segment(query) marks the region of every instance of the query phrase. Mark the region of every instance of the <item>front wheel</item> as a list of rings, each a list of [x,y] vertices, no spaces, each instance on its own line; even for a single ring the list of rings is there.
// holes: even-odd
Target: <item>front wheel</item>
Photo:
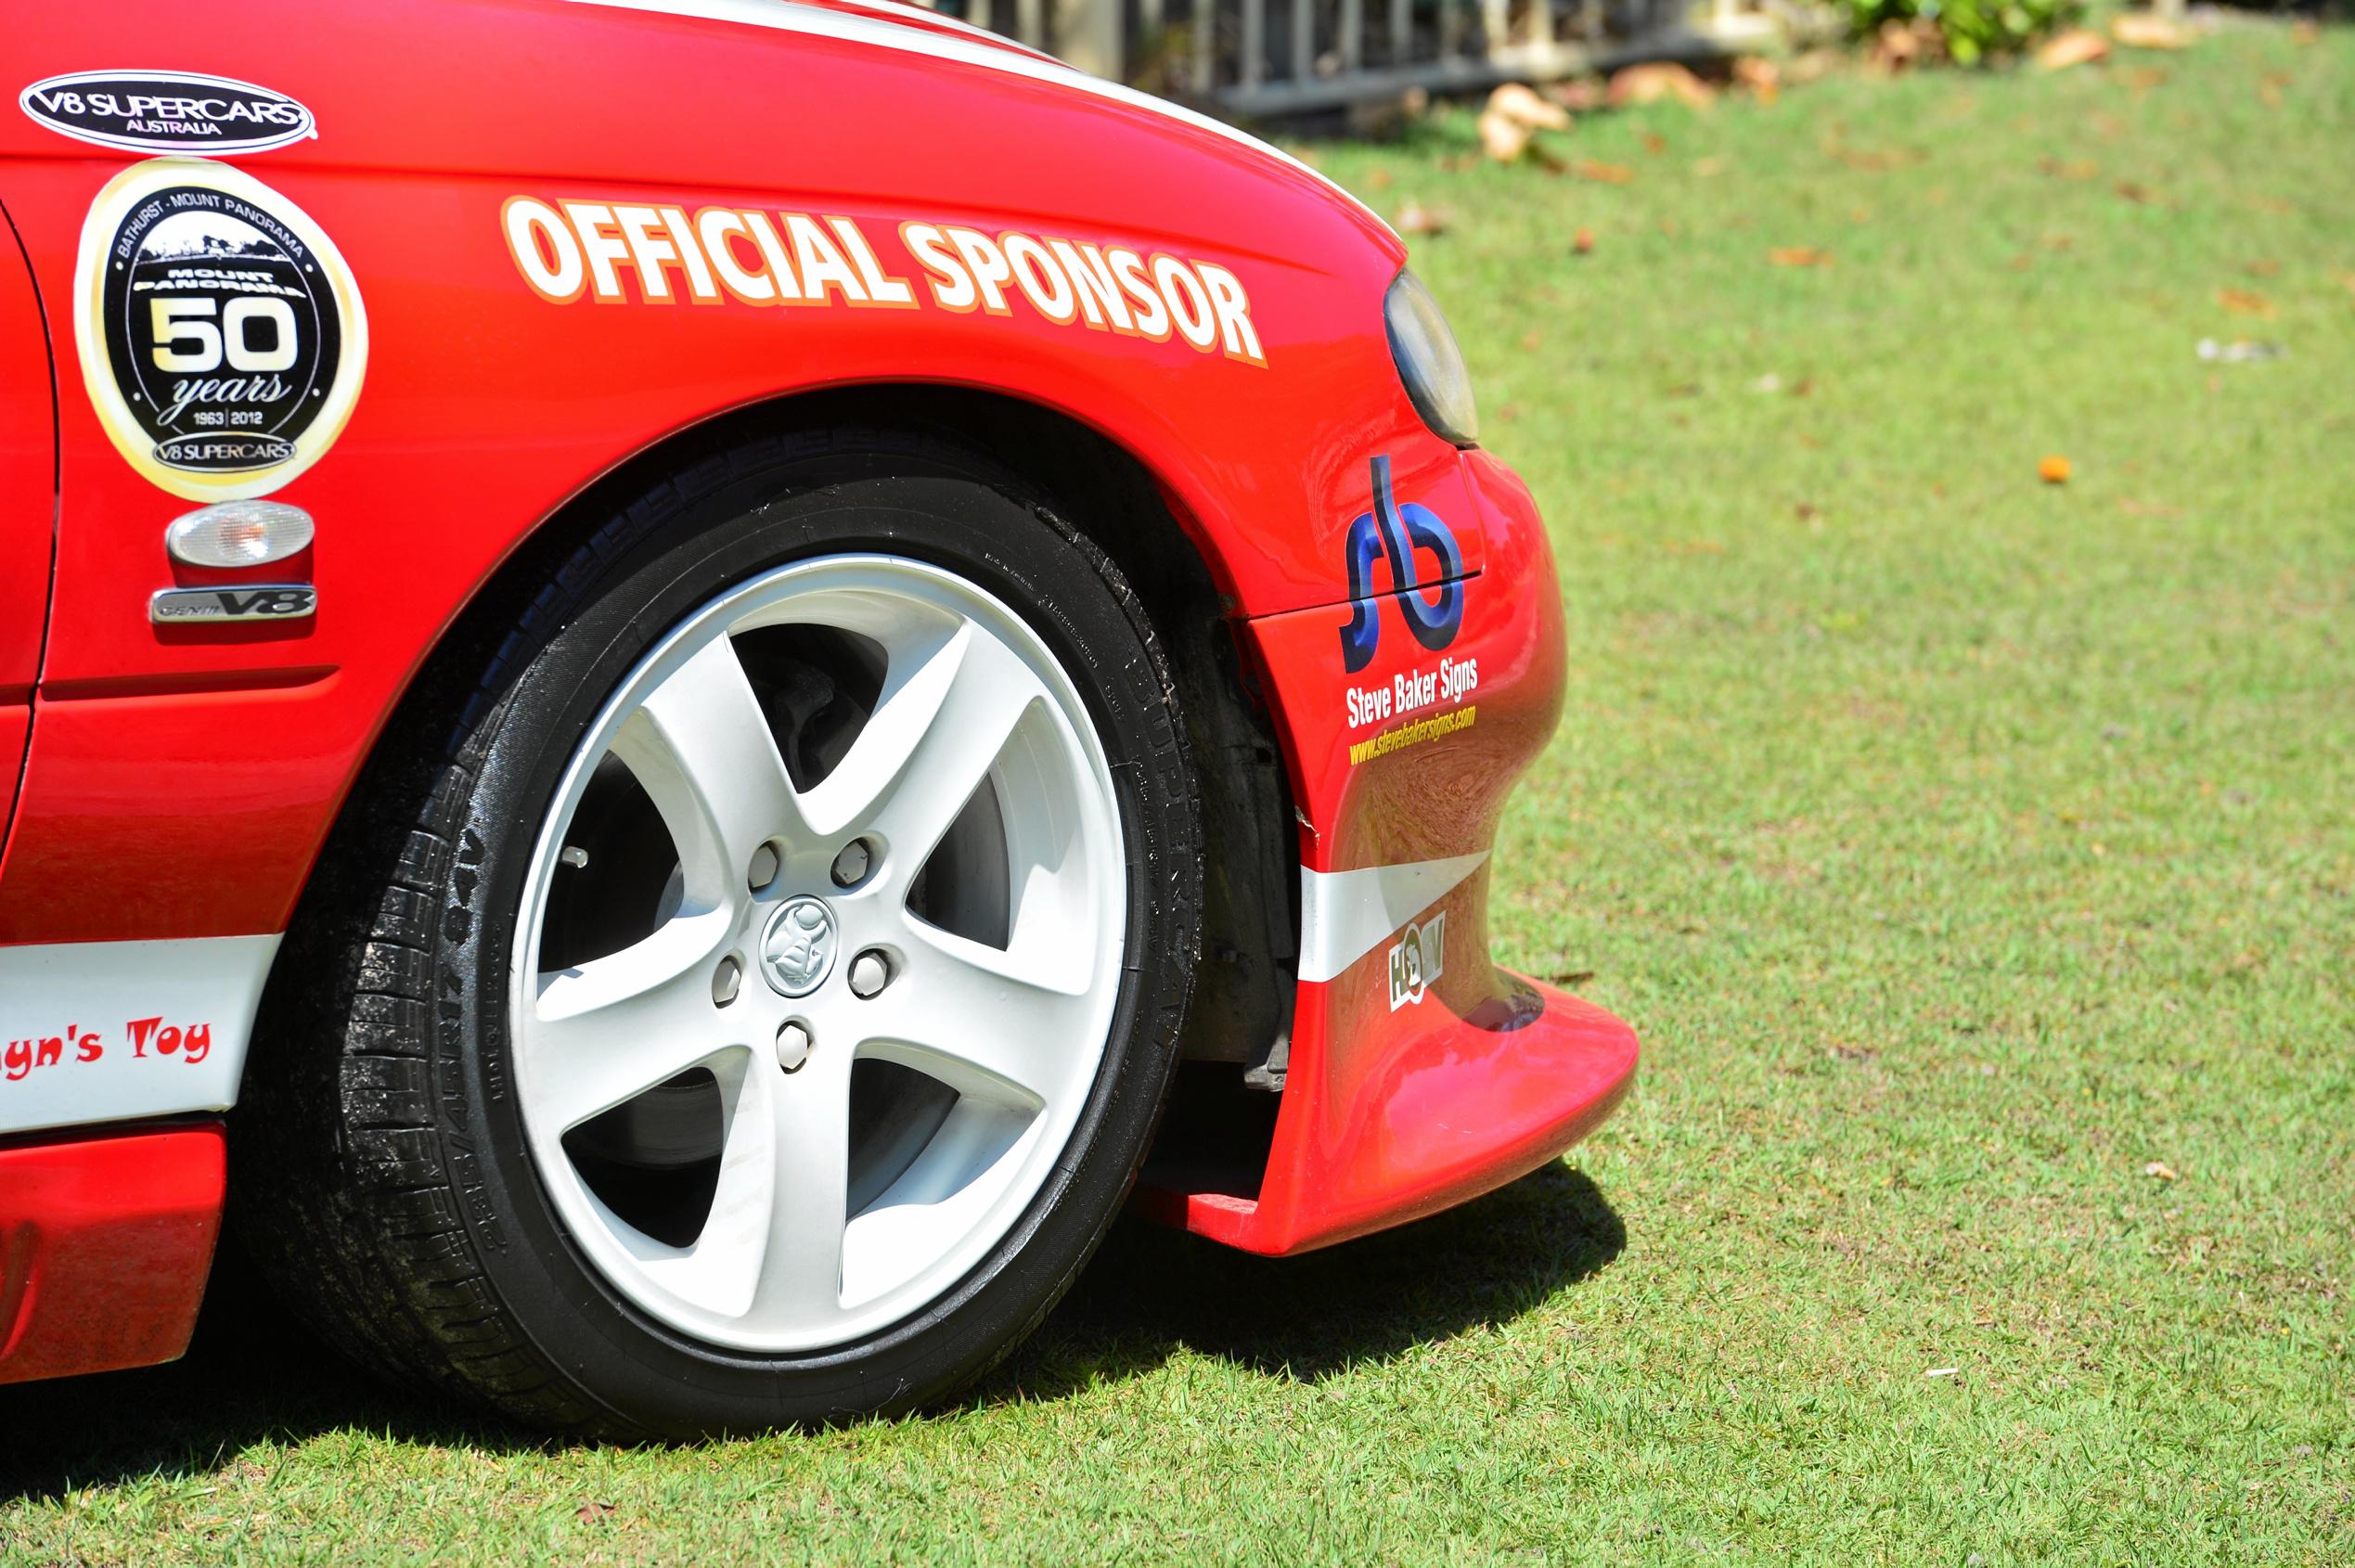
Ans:
[[[273,1271],[340,1342],[386,1369],[422,1373],[541,1422],[628,1437],[748,1430],[903,1407],[942,1395],[984,1370],[1043,1317],[1102,1236],[1142,1157],[1170,1077],[1199,935],[1199,817],[1180,720],[1152,628],[1111,561],[1032,490],[955,445],[843,435],[778,440],[676,475],[611,520],[532,602],[474,693],[453,752],[401,838],[361,833],[379,892],[367,931],[292,939],[326,950],[336,1057],[272,1032],[240,1130],[264,1163],[247,1230]]]

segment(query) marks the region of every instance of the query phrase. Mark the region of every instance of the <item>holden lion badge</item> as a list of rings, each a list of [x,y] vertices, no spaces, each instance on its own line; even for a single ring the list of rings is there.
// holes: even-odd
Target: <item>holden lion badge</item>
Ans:
[[[358,397],[367,350],[366,317],[354,280],[332,241],[299,207],[241,171],[206,161],[161,158],[132,165],[103,186],[84,222],[74,289],[79,357],[89,396],[111,441],[134,469],[171,494],[205,502],[243,499],[274,492],[318,459],[338,437]]]

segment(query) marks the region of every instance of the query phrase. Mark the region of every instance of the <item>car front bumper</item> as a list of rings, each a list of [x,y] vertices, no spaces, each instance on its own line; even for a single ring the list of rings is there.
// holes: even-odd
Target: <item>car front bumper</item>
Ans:
[[[1302,830],[1303,944],[1284,1087],[1267,1163],[1256,1182],[1148,1182],[1139,1198],[1145,1213],[1249,1252],[1275,1254],[1301,1252],[1425,1215],[1497,1188],[1557,1157],[1606,1118],[1631,1086],[1640,1047],[1629,1025],[1567,993],[1497,968],[1487,959],[1488,856],[1505,796],[1551,736],[1560,713],[1564,678],[1561,593],[1542,521],[1525,485],[1493,457],[1471,452],[1460,461],[1460,482],[1397,498],[1394,516],[1421,512],[1420,543],[1438,530],[1473,536],[1454,600],[1430,564],[1448,551],[1409,551],[1410,588],[1252,621],[1250,631],[1285,736]],[[1420,623],[1397,599],[1420,598]]]

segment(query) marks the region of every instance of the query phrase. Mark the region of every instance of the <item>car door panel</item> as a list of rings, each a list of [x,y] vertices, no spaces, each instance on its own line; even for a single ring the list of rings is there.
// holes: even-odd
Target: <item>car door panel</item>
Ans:
[[[32,689],[38,677],[52,572],[57,507],[54,382],[45,328],[28,263],[4,208],[0,208],[0,843],[5,843],[31,730]]]

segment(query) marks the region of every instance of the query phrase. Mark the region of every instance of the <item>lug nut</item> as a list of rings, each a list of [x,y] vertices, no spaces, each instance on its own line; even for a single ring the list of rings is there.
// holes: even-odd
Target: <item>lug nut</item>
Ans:
[[[831,879],[838,887],[850,888],[865,878],[871,864],[870,852],[864,840],[854,840],[840,851],[831,868]]]
[[[783,1072],[790,1073],[796,1072],[806,1062],[814,1046],[814,1040],[808,1028],[798,1021],[788,1021],[779,1030],[776,1043],[777,1060]]]
[[[741,964],[739,958],[731,954],[721,960],[714,973],[712,988],[713,1000],[716,1006],[725,1007],[733,1002],[738,995],[741,975]]]
[[[764,842],[752,855],[748,877],[748,885],[753,892],[765,887],[776,879],[779,867],[779,855],[773,846]]]
[[[854,959],[849,974],[849,984],[854,994],[862,998],[870,998],[879,994],[890,981],[891,973],[888,962],[880,950],[870,949],[860,954]]]

